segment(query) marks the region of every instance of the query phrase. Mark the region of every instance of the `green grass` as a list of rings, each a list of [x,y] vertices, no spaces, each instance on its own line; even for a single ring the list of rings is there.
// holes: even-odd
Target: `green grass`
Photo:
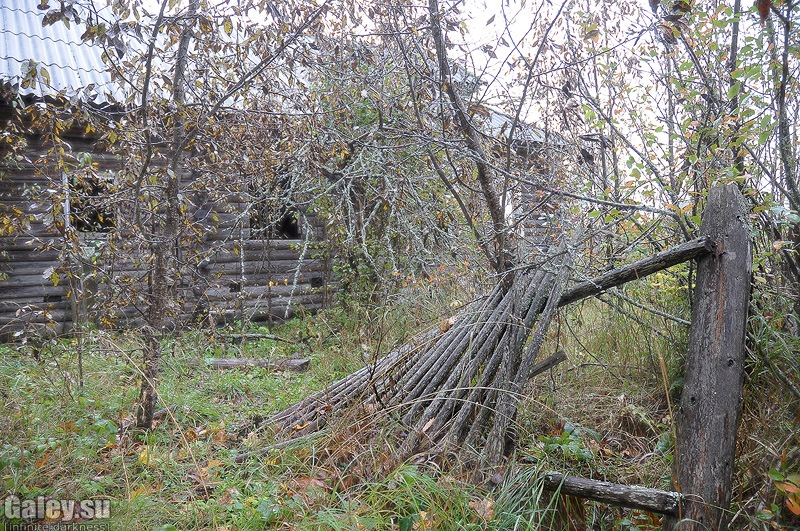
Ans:
[[[269,434],[253,430],[253,424],[347,374],[451,312],[451,299],[433,291],[420,294],[418,308],[393,299],[394,311],[351,307],[347,313],[337,309],[274,326],[248,330],[281,336],[292,342],[262,340],[233,345],[224,338],[227,330],[187,332],[164,341],[159,408],[170,408],[150,433],[138,435],[132,428],[141,353],[137,334],[94,332],[86,339],[52,341],[34,351],[29,347],[0,346],[0,496],[111,500],[111,529],[356,529],[397,530],[442,529],[477,530],[593,528],[598,529],[657,529],[653,515],[568,499],[541,491],[541,471],[552,470],[646,487],[669,488],[673,449],[672,416],[679,394],[686,327],[623,304],[637,322],[594,300],[563,311],[552,327],[542,357],[563,348],[570,359],[530,385],[516,427],[518,449],[499,477],[482,486],[469,483],[469,462],[448,468],[439,460],[421,456],[406,464],[393,460],[393,442],[382,437],[381,426],[357,414],[317,437],[300,440],[295,446],[258,455],[239,465],[233,462],[238,453],[271,445]],[[785,506],[786,498],[768,477],[787,477],[797,471],[792,452],[798,445],[796,406],[784,399],[767,366],[755,359],[747,383],[734,504],[737,528],[788,529],[792,521]],[[213,371],[203,361],[210,357],[310,357],[310,371],[277,373],[259,368]],[[666,279],[649,304],[674,314],[683,313],[679,293]],[[78,352],[82,352],[84,385],[80,387]],[[628,293],[641,300],[648,292]],[[352,436],[364,428],[368,436]]]
[[[4,389],[1,417],[7,419],[0,432],[0,464],[3,496],[12,493],[27,499],[42,495],[57,498],[84,499],[99,496],[114,500],[112,525],[118,529],[145,528],[179,522],[186,528],[213,526],[215,521],[234,522],[251,519],[255,529],[264,525],[246,503],[239,512],[215,498],[208,499],[201,485],[207,484],[215,493],[236,489],[244,500],[264,498],[275,490],[279,481],[254,469],[252,476],[228,486],[232,457],[239,447],[237,429],[245,431],[252,422],[288,405],[352,369],[351,363],[330,354],[324,364],[312,350],[323,345],[305,343],[291,344],[263,341],[233,347],[218,339],[197,332],[164,343],[163,372],[159,388],[160,407],[172,408],[156,429],[142,437],[133,437],[130,428],[137,391],[136,365],[139,354],[135,337],[96,333],[83,348],[84,387],[78,386],[77,340],[50,343],[40,350],[38,362],[28,352],[5,348],[0,357],[0,389]],[[313,369],[304,373],[273,373],[261,368],[222,371],[205,368],[203,358],[214,356],[281,357],[310,355]],[[299,325],[290,323],[277,332],[292,335]]]

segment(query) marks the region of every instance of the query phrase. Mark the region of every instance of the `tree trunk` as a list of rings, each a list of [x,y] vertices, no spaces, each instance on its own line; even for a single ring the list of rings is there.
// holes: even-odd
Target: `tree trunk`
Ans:
[[[491,240],[495,243],[494,260],[492,265],[497,273],[504,273],[510,266],[510,254],[506,243],[507,230],[501,198],[495,188],[494,182],[495,172],[487,162],[489,159],[482,145],[478,132],[472,123],[463,100],[454,83],[446,47],[445,38],[441,28],[442,13],[437,0],[429,0],[428,8],[431,25],[431,34],[434,42],[442,91],[446,93],[456,115],[456,121],[469,151],[473,153],[477,172],[477,177],[486,206],[492,220]]]
[[[179,43],[172,83],[173,99],[176,106],[172,144],[172,152],[168,169],[164,174],[163,207],[156,207],[153,218],[154,226],[150,240],[150,251],[153,257],[153,266],[150,272],[150,299],[146,315],[147,322],[141,387],[136,426],[143,429],[151,429],[157,398],[157,387],[160,374],[161,342],[173,304],[176,267],[175,243],[178,237],[180,179],[184,158],[185,118],[184,111],[186,82],[185,77],[188,61],[188,49],[192,34],[193,19],[199,6],[199,0],[191,0],[187,14],[188,24],[183,30]]]
[[[716,242],[716,252],[699,259],[691,330],[686,365],[685,384],[676,421],[676,488],[683,496],[680,519],[671,518],[666,521],[663,529],[700,530],[727,530],[727,512],[730,502],[737,429],[740,416],[744,376],[745,336],[749,301],[752,252],[747,207],[736,185],[711,188],[702,223],[701,232]]]

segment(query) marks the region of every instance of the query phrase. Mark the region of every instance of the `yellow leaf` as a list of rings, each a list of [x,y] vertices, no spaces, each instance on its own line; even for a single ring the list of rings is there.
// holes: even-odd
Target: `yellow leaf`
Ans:
[[[149,449],[147,446],[143,446],[141,450],[138,453],[138,459],[141,464],[145,466],[149,466],[150,458],[151,457]]]
[[[184,433],[184,436],[186,440],[186,441],[191,442],[198,440],[198,435],[194,428],[189,427]]]
[[[144,485],[138,485],[131,493],[131,498],[134,498],[139,496],[143,496],[148,494],[148,488]]]

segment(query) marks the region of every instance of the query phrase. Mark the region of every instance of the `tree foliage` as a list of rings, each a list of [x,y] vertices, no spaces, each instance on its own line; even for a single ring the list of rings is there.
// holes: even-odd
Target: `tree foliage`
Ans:
[[[796,331],[800,276],[797,257],[800,186],[797,181],[797,3],[759,3],[621,2],[508,3],[491,15],[457,2],[431,0],[425,6],[399,0],[383,3],[298,0],[277,4],[268,0],[240,2],[115,1],[102,10],[87,0],[71,0],[47,7],[46,23],[87,24],[85,36],[103,46],[109,69],[127,95],[114,119],[90,126],[103,128],[103,142],[125,161],[106,197],[124,214],[91,257],[64,226],[66,256],[95,267],[97,283],[106,284],[109,315],[135,306],[147,325],[143,397],[152,416],[162,334],[169,330],[183,303],[181,289],[196,281],[215,213],[204,207],[211,204],[237,204],[229,213],[241,228],[269,210],[262,207],[291,198],[296,222],[305,227],[323,219],[330,252],[336,256],[343,297],[392,293],[408,278],[431,278],[434,270],[469,263],[482,273],[508,279],[541,260],[543,250],[563,229],[586,224],[583,239],[587,252],[575,261],[576,276],[589,277],[631,257],[696,237],[706,193],[716,183],[736,183],[748,197],[757,245],[757,313],[779,312],[790,331]],[[59,167],[77,178],[95,179],[101,171],[92,161],[66,150],[59,136],[77,117],[53,106],[27,108],[28,122],[45,132]],[[798,373],[787,346],[781,356],[760,353],[776,374]],[[110,274],[108,265],[132,257],[140,266],[145,280]],[[25,221],[2,218],[3,233]],[[692,270],[676,283],[690,289]],[[760,319],[753,334],[767,333]],[[151,424],[143,408],[139,425]],[[19,142],[19,135],[7,135],[4,142]]]

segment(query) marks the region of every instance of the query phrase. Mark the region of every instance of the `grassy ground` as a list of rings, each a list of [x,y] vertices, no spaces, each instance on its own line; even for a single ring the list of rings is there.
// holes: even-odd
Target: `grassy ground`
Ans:
[[[291,321],[268,330],[293,342],[261,340],[234,346],[225,340],[225,330],[188,332],[166,342],[159,402],[167,409],[153,432],[138,435],[130,429],[138,387],[139,340],[135,334],[93,333],[89,339],[52,342],[38,349],[6,347],[0,353],[0,495],[62,499],[110,499],[111,529],[435,529],[656,529],[657,516],[542,494],[537,476],[544,469],[651,487],[669,488],[673,448],[671,412],[680,389],[681,354],[685,346],[686,326],[637,312],[638,322],[596,301],[572,308],[554,323],[544,355],[564,348],[570,360],[532,384],[516,429],[520,446],[497,484],[476,486],[424,456],[398,466],[391,459],[392,445],[373,427],[371,445],[360,444],[348,435],[372,420],[356,415],[323,436],[237,464],[232,460],[240,452],[271,444],[268,435],[251,430],[254,423],[346,374],[448,313],[452,301],[431,293],[409,298],[419,306],[391,300],[392,311],[334,311]],[[755,363],[749,378],[741,434],[732,529],[788,529],[797,523],[785,504],[792,496],[785,490],[790,474],[799,471],[790,451],[798,445],[796,405],[780,400],[779,385]],[[303,373],[271,372],[264,369],[212,370],[204,364],[206,357],[309,357],[312,369]],[[681,306],[654,299],[653,304],[679,314]]]

